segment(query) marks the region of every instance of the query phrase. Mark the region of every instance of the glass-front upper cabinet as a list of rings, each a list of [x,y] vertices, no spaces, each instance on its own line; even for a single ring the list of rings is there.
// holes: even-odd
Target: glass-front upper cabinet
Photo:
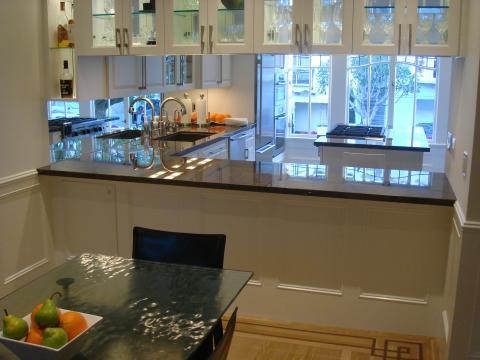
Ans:
[[[165,27],[172,30],[165,32],[167,54],[204,54],[227,53],[251,53],[253,49],[253,8],[254,0],[165,0]]]
[[[125,51],[130,55],[140,55],[159,54],[163,53],[164,47],[163,7],[163,1],[159,0],[124,0],[124,4],[123,15],[124,13],[123,44]]]
[[[167,54],[201,54],[207,52],[207,13],[208,5],[206,0],[165,0],[165,36],[165,45]]]
[[[164,67],[165,85],[165,92],[173,92],[189,90],[193,88],[193,84],[194,80],[193,75],[193,55],[183,55],[179,56],[173,55],[169,55],[165,57]]]
[[[407,47],[404,43],[404,37],[408,32],[408,26],[404,25],[405,4],[404,0],[355,0],[354,28],[353,33],[354,46],[353,47],[354,53],[385,54],[390,54],[405,53]]]
[[[140,55],[147,54],[154,55],[163,53],[163,0],[83,0],[75,3],[76,19],[76,29],[75,34],[77,51],[78,55]]]
[[[421,55],[435,54],[440,56],[457,55],[459,52],[460,10],[460,0],[408,0],[408,13],[410,37],[410,41],[409,46],[410,54]]]
[[[339,53],[350,53],[352,48],[352,29],[354,0],[309,0],[305,1],[303,19],[303,53],[310,53],[327,52],[332,54]]]
[[[353,49],[355,53],[382,54],[423,55],[435,55],[440,56],[459,55],[460,7],[460,0],[359,0],[355,2],[354,31],[353,29],[354,43]]]
[[[123,24],[122,21],[122,4],[123,0],[84,0],[75,3],[75,13],[76,17],[75,34],[75,42],[78,55],[122,55],[122,44],[121,40]]]
[[[302,37],[302,11],[305,0],[255,0],[255,23],[254,27],[255,31],[254,40],[256,53],[301,53],[303,44]]]
[[[209,0],[208,6],[208,36],[209,40],[208,47],[208,53],[216,54],[253,53],[253,20],[254,0]]]

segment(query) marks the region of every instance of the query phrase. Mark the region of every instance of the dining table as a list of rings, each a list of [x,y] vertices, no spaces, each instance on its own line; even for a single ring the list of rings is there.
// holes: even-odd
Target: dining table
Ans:
[[[22,287],[0,299],[0,309],[6,308],[12,314],[22,317],[30,313],[34,307],[57,291],[62,295],[53,297],[60,308],[104,317],[101,321],[82,335],[82,344],[73,359],[130,359],[194,359],[196,352],[211,334],[214,326],[222,317],[252,277],[253,272],[171,264],[95,254],[84,254],[72,258]],[[0,343],[0,355],[3,347]]]

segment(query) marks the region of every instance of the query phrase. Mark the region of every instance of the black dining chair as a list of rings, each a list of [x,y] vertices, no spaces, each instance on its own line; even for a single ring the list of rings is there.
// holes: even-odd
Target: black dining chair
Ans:
[[[223,269],[224,255],[226,236],[222,234],[199,234],[172,232],[150,229],[139,227],[134,227],[133,232],[133,258],[143,260],[214,268]],[[211,334],[201,346],[194,358],[202,359],[206,359],[213,349],[213,344],[217,345],[223,335],[223,328],[221,318],[214,326]]]
[[[222,269],[223,265],[226,236],[221,234],[197,234],[172,232],[150,229],[139,227],[134,227],[133,232],[133,258],[144,260],[214,268]]]
[[[225,332],[220,340],[216,346],[213,352],[209,357],[208,360],[226,360],[230,349],[235,329],[238,307],[236,307],[229,320],[226,327]]]

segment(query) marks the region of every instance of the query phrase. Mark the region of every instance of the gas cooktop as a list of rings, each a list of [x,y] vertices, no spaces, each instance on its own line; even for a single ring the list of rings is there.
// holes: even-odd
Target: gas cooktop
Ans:
[[[106,121],[116,120],[120,119],[117,117],[105,119],[90,118],[74,117],[72,118],[61,118],[50,120],[48,121],[49,131],[52,132],[58,131],[62,133],[62,138],[69,137],[74,137],[82,135],[88,135],[93,133],[97,133],[103,131],[103,126]]]
[[[385,140],[385,129],[382,127],[360,126],[339,125],[336,128],[326,134],[327,137],[332,138],[355,139],[366,139]]]

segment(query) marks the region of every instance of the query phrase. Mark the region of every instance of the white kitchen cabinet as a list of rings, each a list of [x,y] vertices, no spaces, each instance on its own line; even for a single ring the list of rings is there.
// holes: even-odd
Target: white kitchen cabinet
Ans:
[[[243,8],[233,8],[230,4],[234,5],[232,0],[205,0],[196,2],[181,0],[165,0],[165,30],[165,37],[166,53],[171,54],[196,54],[251,53],[253,49],[253,26],[254,0],[244,0]]]
[[[163,77],[163,57],[157,56],[148,57],[128,56],[116,56],[108,58],[108,97],[113,98],[151,93],[162,92],[164,88]]]
[[[169,55],[164,58],[164,70],[165,88],[165,92],[173,92],[186,91],[194,88],[194,56],[190,55]]]
[[[254,45],[256,53],[283,53],[287,54],[296,53],[351,53],[352,42],[353,0],[334,0],[330,1],[320,0],[262,0],[255,2],[255,26]]]
[[[76,22],[75,40],[78,55],[84,56],[97,55],[150,55],[163,54],[164,46],[163,0],[83,0],[75,2],[75,14]]]
[[[372,54],[431,55],[443,56],[452,55],[457,55],[459,51],[460,13],[460,0],[360,0],[355,2],[354,14],[353,47],[354,53]]]
[[[228,139],[223,139],[214,143],[193,151],[182,156],[184,157],[195,158],[223,159],[227,160],[229,157],[229,150]]]
[[[251,161],[255,161],[255,129],[250,129],[234,135],[229,138],[229,159],[232,160]]]
[[[208,55],[204,56],[199,56],[195,57],[195,80],[196,88],[218,88],[231,86],[232,78],[232,60],[230,55]]]

